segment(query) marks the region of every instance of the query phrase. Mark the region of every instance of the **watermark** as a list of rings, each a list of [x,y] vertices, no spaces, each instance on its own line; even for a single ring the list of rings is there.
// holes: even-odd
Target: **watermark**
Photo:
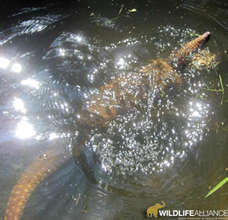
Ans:
[[[162,201],[161,203],[157,203],[153,206],[151,206],[147,209],[146,214],[147,217],[150,218],[154,217],[156,218],[158,217],[158,213],[160,210],[158,209],[164,208],[166,204]]]
[[[154,206],[150,206],[146,211],[146,217],[149,218],[168,217],[181,217],[178,219],[184,219],[184,217],[191,217],[195,219],[199,218],[202,219],[214,217],[219,218],[223,218],[228,217],[228,210],[176,210],[162,209],[166,206],[165,202],[160,202],[162,203],[156,203]]]

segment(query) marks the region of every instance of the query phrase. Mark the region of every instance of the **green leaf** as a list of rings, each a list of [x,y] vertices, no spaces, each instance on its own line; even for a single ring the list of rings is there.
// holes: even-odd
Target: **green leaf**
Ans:
[[[216,185],[216,186],[211,189],[205,197],[206,199],[208,197],[220,188],[226,183],[228,182],[228,177],[225,178]]]
[[[219,79],[222,92],[224,95],[224,88],[222,78],[220,74],[219,75]]]
[[[133,9],[128,10],[129,13],[135,13],[137,11],[134,7]]]

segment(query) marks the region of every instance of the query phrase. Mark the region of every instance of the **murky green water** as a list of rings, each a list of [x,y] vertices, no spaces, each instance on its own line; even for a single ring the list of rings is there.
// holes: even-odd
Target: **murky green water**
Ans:
[[[192,1],[149,1],[141,2],[101,1],[75,2],[69,5],[55,3],[15,10],[4,20],[0,24],[0,118],[2,126],[0,132],[0,217],[4,216],[7,201],[13,186],[26,168],[32,161],[37,160],[49,149],[55,150],[60,162],[64,156],[70,158],[59,169],[38,186],[27,203],[22,219],[119,219],[145,219],[145,210],[156,203],[165,202],[167,209],[193,209],[210,210],[228,209],[228,189],[227,185],[207,199],[203,199],[210,188],[228,175],[225,170],[228,166],[228,136],[227,113],[228,105],[227,44],[228,5],[224,2]],[[77,122],[77,115],[86,99],[105,83],[127,73],[136,74],[142,66],[159,57],[167,58],[172,51],[205,31],[211,31],[211,38],[206,46],[206,50],[216,55],[217,63],[210,68],[202,65],[198,69],[193,64],[179,72],[184,82],[180,87],[172,86],[163,93],[158,94],[151,90],[146,102],[139,103],[140,109],[129,109],[102,128],[97,127],[89,130],[82,129]],[[78,151],[77,135],[84,132],[88,135],[82,154],[85,164],[76,157],[74,161],[71,155],[72,150]],[[224,92],[213,92],[206,88],[221,90],[219,74],[223,82]]]

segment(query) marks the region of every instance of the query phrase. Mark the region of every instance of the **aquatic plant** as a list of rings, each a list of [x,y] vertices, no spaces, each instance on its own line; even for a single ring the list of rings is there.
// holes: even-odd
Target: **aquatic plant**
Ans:
[[[206,199],[208,197],[223,186],[224,184],[228,182],[228,177],[225,178],[221,181],[209,191],[205,197]]]
[[[220,74],[218,74],[219,77],[220,89],[212,89],[207,87],[206,90],[209,91],[217,93],[221,93],[222,95],[221,100],[221,104],[223,104],[223,101],[225,92],[222,78]]]

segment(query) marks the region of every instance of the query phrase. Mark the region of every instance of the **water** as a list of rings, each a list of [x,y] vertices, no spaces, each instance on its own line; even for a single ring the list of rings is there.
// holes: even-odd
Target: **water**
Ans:
[[[227,66],[227,6],[225,2],[200,1],[187,1],[149,2],[93,1],[73,2],[69,5],[58,3],[45,2],[41,5],[28,5],[9,10],[7,19],[1,21],[0,28],[0,86],[0,114],[2,126],[0,132],[0,162],[1,166],[0,197],[0,217],[3,217],[9,195],[17,180],[31,163],[49,155],[47,151],[55,152],[60,163],[66,156],[68,160],[36,188],[26,205],[22,219],[145,219],[145,210],[150,206],[165,200],[167,209],[228,209],[227,185],[207,199],[203,199],[209,189],[228,175],[225,170],[228,166],[227,155],[227,116],[228,101],[227,90],[228,85]],[[183,86],[170,88],[163,94],[158,94],[151,91],[146,102],[139,103],[141,109],[131,109],[117,117],[104,128],[82,129],[77,123],[76,116],[88,97],[96,92],[98,88],[107,82],[126,73],[136,74],[142,66],[148,64],[152,59],[167,58],[171,51],[205,31],[211,31],[211,38],[205,50],[216,55],[216,63],[209,67],[194,64],[180,72],[183,82]],[[89,136],[85,143],[84,154],[87,160],[86,164],[75,163],[71,155],[72,150],[78,151],[77,138],[80,133],[86,132]],[[218,74],[222,77],[224,95],[220,92],[213,92],[206,89],[221,89]],[[92,181],[91,176],[97,181]]]

